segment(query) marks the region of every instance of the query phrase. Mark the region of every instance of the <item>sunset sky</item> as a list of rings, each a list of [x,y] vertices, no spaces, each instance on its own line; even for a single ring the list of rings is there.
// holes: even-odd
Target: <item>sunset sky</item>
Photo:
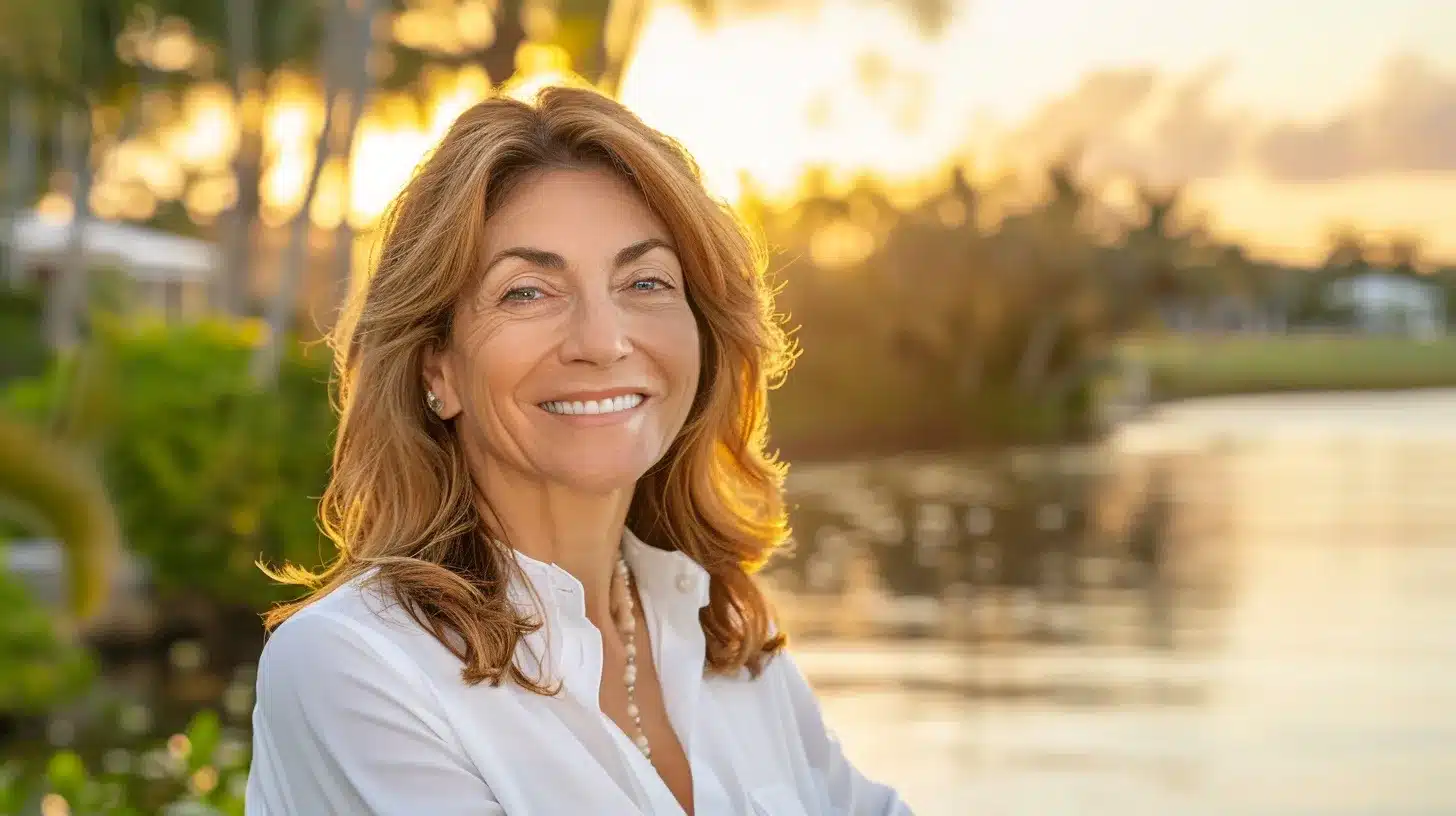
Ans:
[[[1429,0],[963,0],[945,23],[928,33],[895,5],[858,2],[770,3],[739,0],[740,10],[707,31],[684,12],[662,3],[650,18],[622,97],[646,118],[684,141],[722,192],[734,195],[738,174],[745,171],[771,190],[788,191],[805,163],[828,164],[846,178],[861,171],[898,179],[933,174],[966,157],[979,172],[994,175],[1011,166],[1028,166],[1080,143],[1090,171],[1106,175],[1127,172],[1162,183],[1183,183],[1217,230],[1252,244],[1262,254],[1298,261],[1320,257],[1331,224],[1348,223],[1372,232],[1418,234],[1430,255],[1456,260],[1456,2]]]
[[[713,191],[734,201],[746,176],[771,199],[793,201],[809,167],[825,168],[831,186],[843,187],[868,174],[912,200],[944,183],[951,166],[965,167],[984,185],[1014,176],[1017,189],[1078,146],[1088,180],[1104,189],[1130,178],[1185,188],[1188,209],[1224,237],[1242,241],[1262,257],[1307,262],[1323,257],[1332,228],[1347,224],[1375,239],[1416,236],[1430,258],[1456,263],[1456,0],[951,0],[947,15],[919,20],[906,9],[942,7],[941,0],[716,0],[721,13],[708,23],[671,0],[641,0],[649,10],[619,91],[622,100],[650,123],[679,139],[697,158]],[[192,217],[205,222],[224,211],[232,191],[228,167],[238,131],[227,86],[215,81],[189,87],[177,116],[105,157],[91,203],[101,216],[146,220],[160,201],[183,197]],[[422,93],[380,93],[356,135],[351,166],[326,165],[310,212],[316,224],[331,228],[345,213],[361,231],[370,228],[457,115],[491,92],[491,80],[475,65],[437,74]],[[317,82],[296,76],[276,81],[265,115],[264,221],[282,225],[301,202],[323,118]],[[535,45],[523,50],[511,93],[525,96],[540,85],[572,80],[569,54],[558,47]],[[65,196],[58,190],[43,201],[60,216]],[[185,187],[188,171],[202,180]]]

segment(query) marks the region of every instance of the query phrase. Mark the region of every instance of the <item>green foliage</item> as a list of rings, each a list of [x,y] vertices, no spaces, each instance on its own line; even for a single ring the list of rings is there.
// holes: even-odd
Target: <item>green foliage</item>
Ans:
[[[26,715],[41,714],[63,702],[74,699],[88,689],[95,673],[94,663],[87,652],[71,638],[58,632],[53,614],[38,603],[15,578],[5,572],[0,572],[0,712],[9,715]]]
[[[183,733],[170,736],[165,742],[134,755],[123,753],[124,759],[108,770],[94,771],[75,751],[61,750],[51,756],[39,775],[28,775],[15,763],[0,768],[0,816],[20,813],[26,802],[49,796],[63,797],[71,813],[89,816],[140,816],[156,814],[175,816],[239,816],[243,814],[248,761],[246,745],[222,739],[218,716],[209,710],[198,713]]]
[[[127,546],[150,562],[159,590],[165,595],[205,598],[211,603],[261,606],[279,598],[279,591],[253,565],[259,559],[317,565],[325,552],[315,523],[316,501],[327,481],[333,418],[328,401],[328,358],[321,348],[308,355],[295,348],[286,361],[276,391],[258,391],[248,378],[248,362],[256,341],[245,325],[205,323],[183,327],[101,328],[94,368],[105,373],[104,395],[89,410],[107,481],[117,504]],[[73,366],[56,366],[44,379],[16,385],[8,396],[13,408],[37,419],[55,414],[76,378]]]
[[[112,508],[90,464],[65,447],[10,417],[0,415],[0,507],[12,512],[4,521],[28,532],[55,535],[66,547],[73,618],[83,621],[101,608],[109,582],[109,569],[117,548],[117,527]],[[39,714],[86,691],[94,673],[91,659],[69,631],[62,631],[51,610],[43,608],[10,573],[0,570],[0,713],[11,715]]]
[[[25,787],[20,763],[15,761],[8,761],[0,764],[0,814],[8,815],[20,813],[25,801]]]
[[[881,450],[1056,441],[1080,435],[1090,423],[1090,391],[1106,361],[1112,338],[1134,326],[1147,309],[1127,296],[1142,268],[1098,243],[1080,222],[1090,197],[1064,169],[1048,176],[1054,195],[1042,204],[1008,218],[989,234],[976,227],[977,195],[961,177],[915,210],[903,212],[873,185],[861,185],[844,196],[811,195],[787,210],[755,212],[770,241],[789,262],[779,306],[787,313],[803,352],[783,387],[772,396],[774,442],[793,456],[824,454],[838,456]],[[864,259],[837,266],[831,253],[818,253],[824,238],[847,230],[869,238],[874,248]]]
[[[50,362],[51,355],[44,341],[42,331],[44,303],[37,290],[0,286],[0,347],[5,350],[0,356],[0,384],[19,377],[34,376],[42,372]]]

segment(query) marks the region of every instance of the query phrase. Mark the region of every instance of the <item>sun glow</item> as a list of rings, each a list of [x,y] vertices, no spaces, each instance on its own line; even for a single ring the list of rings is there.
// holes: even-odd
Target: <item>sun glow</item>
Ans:
[[[680,140],[698,160],[714,193],[731,201],[738,199],[748,178],[768,198],[783,200],[799,195],[809,170],[834,188],[868,176],[904,186],[936,177],[962,155],[967,133],[967,108],[952,98],[957,81],[944,75],[945,58],[961,32],[953,24],[936,39],[921,34],[907,15],[889,8],[833,5],[808,14],[785,12],[726,20],[713,28],[702,28],[685,9],[664,3],[650,12],[621,86],[621,99],[645,120]],[[421,96],[377,94],[356,133],[347,174],[348,219],[356,229],[372,228],[422,160],[460,114],[490,93],[491,82],[482,70],[471,66],[430,73]],[[224,86],[207,85],[188,93],[178,119],[141,143],[119,150],[95,197],[105,214],[121,215],[116,187],[138,179],[162,199],[181,199],[199,222],[211,220],[230,203],[237,189],[220,181],[236,149],[236,111]],[[281,226],[296,214],[312,171],[315,143],[324,120],[319,89],[302,77],[286,76],[274,83],[264,104],[264,162],[261,192],[265,224]],[[549,85],[584,85],[562,48],[528,44],[518,55],[518,71],[502,91],[525,100]],[[343,216],[344,170],[326,165],[309,215],[319,227],[333,227]],[[172,179],[184,170],[196,174],[195,189],[179,190]],[[179,165],[173,175],[156,166],[158,155]]]
[[[906,13],[886,6],[827,4],[814,11],[745,17],[705,29],[685,9],[661,6],[646,21],[637,52],[624,78],[621,99],[649,123],[675,136],[696,156],[713,191],[730,200],[738,199],[745,176],[768,198],[792,198],[801,192],[807,169],[816,168],[831,187],[842,187],[865,175],[904,185],[937,177],[965,151],[971,111],[959,89],[967,78],[947,76],[948,57],[965,37],[964,27],[955,20],[935,38],[924,35]]]
[[[969,168],[974,181],[989,185],[1025,158],[1041,169],[1044,156],[1018,156],[1017,130],[1095,70],[1145,64],[1161,71],[1195,69],[1226,45],[1285,85],[1272,104],[1277,111],[1311,74],[1307,69],[1279,71],[1278,50],[1265,48],[1220,15],[1223,4],[1193,4],[1202,16],[1187,25],[1159,12],[1156,0],[1110,0],[1105,4],[1066,4],[1056,0],[951,0],[952,16],[932,30],[920,27],[903,3],[878,2],[733,3],[710,25],[671,0],[641,0],[650,5],[618,90],[620,99],[649,123],[677,139],[695,156],[713,193],[735,203],[750,189],[778,206],[815,190],[839,194],[860,180],[875,180],[898,206],[912,205],[943,185],[951,167]],[[155,124],[102,156],[90,204],[101,217],[144,217],[164,201],[181,200],[194,220],[206,224],[227,209],[238,193],[230,166],[237,147],[237,112],[225,85],[200,82],[175,101],[161,100]],[[1190,201],[1213,205],[1212,219],[1279,257],[1321,252],[1324,224],[1344,218],[1381,228],[1404,228],[1428,237],[1434,250],[1450,255],[1454,240],[1432,220],[1451,194],[1447,177],[1342,182],[1340,196],[1271,180],[1241,185],[1223,176],[1190,184]],[[431,70],[410,93],[377,92],[359,124],[347,169],[334,160],[322,173],[309,218],[328,229],[346,218],[359,231],[369,231],[458,115],[490,94],[491,80],[477,66]],[[268,226],[281,226],[297,213],[313,169],[317,136],[324,120],[319,87],[310,78],[276,77],[261,100],[264,129],[262,216]],[[392,33],[400,39],[477,45],[490,36],[488,3],[473,0],[456,5],[456,16],[436,25],[428,15],[400,15]],[[526,100],[548,85],[585,85],[559,46],[533,44],[522,47],[503,93]],[[825,252],[852,258],[862,251],[863,237],[843,229],[826,239]],[[1164,26],[1147,32],[1134,25],[1096,27],[1110,8],[1121,9],[1113,19]],[[1258,0],[1236,0],[1244,19],[1263,19]],[[64,183],[46,200],[47,213],[60,215]],[[1248,95],[1268,83],[1234,74]],[[949,224],[968,215],[940,213]]]

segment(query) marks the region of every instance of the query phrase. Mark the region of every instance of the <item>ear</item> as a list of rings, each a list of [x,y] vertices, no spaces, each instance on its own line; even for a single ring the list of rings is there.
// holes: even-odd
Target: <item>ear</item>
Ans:
[[[461,412],[461,401],[455,385],[459,380],[455,364],[449,349],[432,345],[425,350],[422,368],[422,375],[425,387],[439,398],[443,405],[437,416],[443,419],[451,419]]]

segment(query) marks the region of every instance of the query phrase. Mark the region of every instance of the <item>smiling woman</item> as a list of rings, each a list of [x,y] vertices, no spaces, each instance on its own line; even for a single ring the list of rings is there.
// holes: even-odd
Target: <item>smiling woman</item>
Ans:
[[[692,159],[617,103],[589,91],[550,89],[534,105],[494,98],[464,113],[395,204],[376,273],[338,326],[336,344],[341,415],[331,480],[321,514],[340,555],[321,575],[286,567],[276,577],[313,591],[270,615],[273,632],[260,660],[248,813],[519,814],[907,814],[894,791],[865,779],[848,763],[824,724],[812,693],[787,653],[754,572],[786,536],[781,466],[764,452],[766,387],[792,359],[763,280],[763,257],[730,213],[707,195]]]

